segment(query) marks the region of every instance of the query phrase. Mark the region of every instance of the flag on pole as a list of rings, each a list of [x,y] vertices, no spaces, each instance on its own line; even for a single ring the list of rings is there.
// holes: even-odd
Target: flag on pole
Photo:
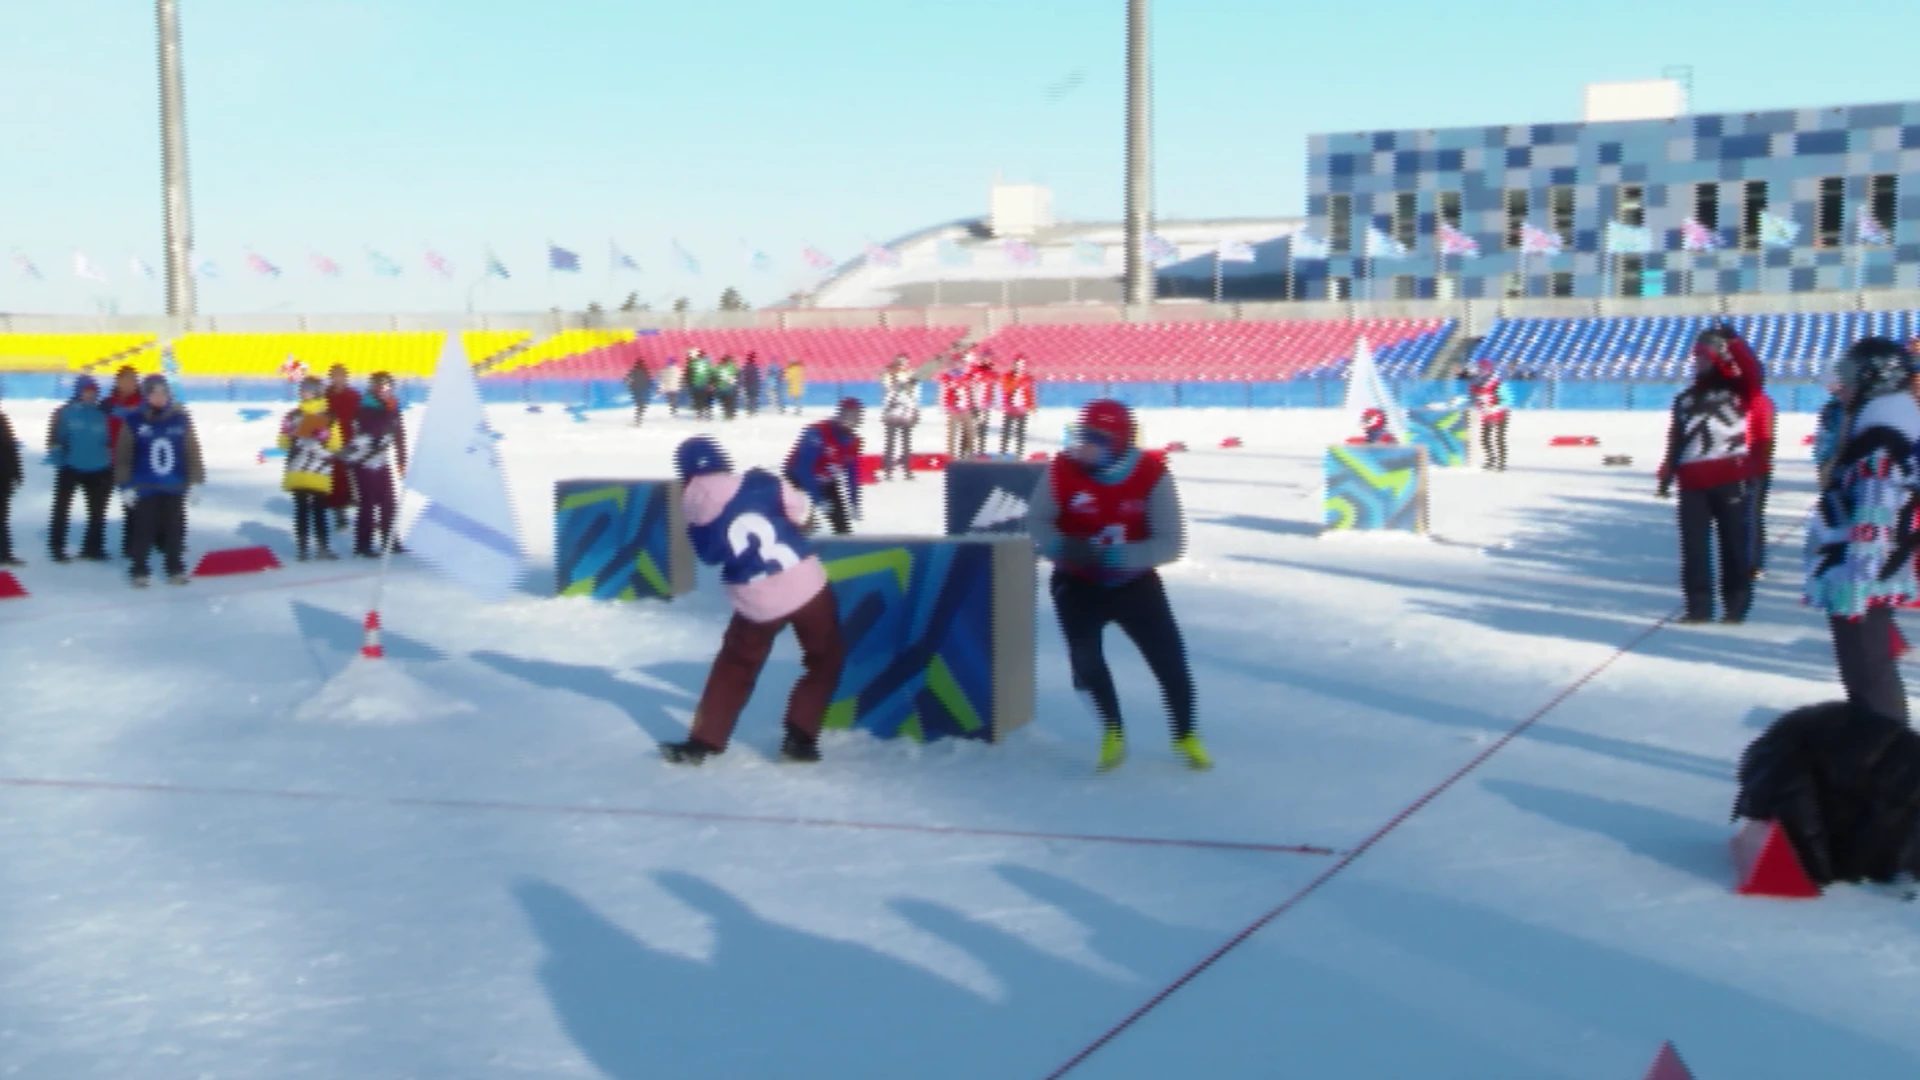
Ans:
[[[1244,241],[1237,240],[1221,241],[1217,248],[1217,257],[1223,262],[1231,262],[1250,263],[1256,261],[1256,255],[1252,245]]]
[[[281,276],[281,270],[258,253],[249,251],[245,260],[248,267],[256,276],[277,278]]]
[[[97,266],[83,253],[76,251],[73,256],[73,274],[77,279],[91,281],[104,284],[109,280],[103,271]]]
[[[611,268],[616,271],[630,271],[636,273],[641,273],[641,267],[633,257],[620,249],[614,241],[609,240],[609,255]]]
[[[336,278],[341,276],[342,270],[339,264],[326,255],[317,252],[309,251],[309,264],[315,271],[324,276]]]
[[[553,271],[577,273],[581,270],[578,253],[557,246],[550,241],[548,253],[549,270]]]
[[[696,275],[700,274],[701,268],[699,261],[675,239],[671,243],[672,251],[682,268],[688,273]]]
[[[134,276],[150,280],[155,277],[155,272],[152,266],[137,256],[131,256],[129,260],[129,267]]]
[[[1352,431],[1360,428],[1366,409],[1378,409],[1387,417],[1389,430],[1402,445],[1410,439],[1405,411],[1381,378],[1368,340],[1363,337],[1356,344],[1348,373],[1348,384],[1344,405],[1345,412],[1351,417]]]
[[[1290,247],[1293,259],[1301,261],[1316,261],[1328,259],[1332,250],[1329,241],[1316,237],[1308,231],[1301,231],[1290,236]]]
[[[1382,260],[1395,260],[1407,258],[1410,253],[1406,247],[1376,226],[1369,226],[1365,238],[1364,254],[1367,258]]]
[[[1564,240],[1557,234],[1523,223],[1521,231],[1521,253],[1525,255],[1555,255],[1563,252]]]
[[[833,260],[814,246],[803,247],[802,255],[803,261],[812,269],[819,271],[830,270],[834,265]]]
[[[744,251],[744,261],[748,268],[762,273],[771,269],[770,259],[764,251],[754,248],[742,240]]]
[[[1106,248],[1100,244],[1084,240],[1074,242],[1073,251],[1076,262],[1084,265],[1095,266],[1103,266],[1106,262]]]
[[[1009,239],[1004,242],[1004,253],[1009,262],[1022,266],[1033,265],[1039,261],[1039,253],[1033,246],[1023,241],[1013,239]]]
[[[406,540],[409,550],[431,566],[491,602],[507,598],[523,573],[522,552],[503,469],[459,331],[446,335],[431,387],[421,431],[406,474],[406,487],[430,500]]]
[[[424,260],[430,272],[443,279],[451,279],[454,275],[454,268],[445,256],[429,247],[424,254]]]
[[[1801,226],[1793,220],[1764,211],[1760,216],[1760,237],[1762,245],[1766,247],[1790,247],[1795,243],[1801,231]]]
[[[1437,227],[1437,239],[1441,255],[1475,257],[1480,256],[1480,249],[1476,240],[1445,222],[1440,222]]]
[[[24,254],[16,252],[12,257],[22,276],[36,280],[43,280],[43,276],[38,268],[30,258]]]
[[[1179,260],[1179,251],[1173,244],[1156,234],[1151,234],[1146,237],[1143,245],[1146,257],[1151,264],[1157,267],[1167,265]]]
[[[1680,229],[1682,246],[1686,250],[1692,252],[1710,252],[1716,250],[1719,245],[1716,233],[1708,229],[1695,219],[1690,217],[1683,222]]]
[[[1876,219],[1869,206],[1864,204],[1860,207],[1856,221],[1856,242],[1865,245],[1883,246],[1892,243],[1889,231]]]
[[[376,276],[391,277],[401,276],[402,268],[397,262],[381,253],[372,249],[368,249],[367,253],[373,272]]]
[[[221,276],[217,264],[211,260],[206,260],[201,262],[195,272],[197,277],[208,280],[219,280]]]
[[[504,279],[510,279],[510,273],[490,247],[486,252],[486,260],[485,275]]]
[[[942,265],[953,266],[963,266],[971,263],[971,252],[954,240],[949,238],[940,240],[936,246],[936,255],[938,260]]]
[[[899,258],[897,253],[886,247],[871,242],[866,245],[864,254],[866,261],[873,265],[883,267],[897,267],[899,263]]]

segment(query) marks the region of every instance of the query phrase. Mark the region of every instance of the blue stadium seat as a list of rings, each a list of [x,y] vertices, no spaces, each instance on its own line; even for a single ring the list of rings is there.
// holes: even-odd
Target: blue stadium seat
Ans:
[[[1469,358],[1473,362],[1490,361],[1502,372],[1524,369],[1571,380],[1684,380],[1691,375],[1691,343],[1699,332],[1721,320],[1704,315],[1553,319],[1545,318],[1500,319],[1488,330]],[[1876,335],[1906,341],[1920,334],[1920,311],[1775,313],[1734,316],[1727,320],[1752,344],[1772,379],[1816,380],[1829,361],[1861,336]]]

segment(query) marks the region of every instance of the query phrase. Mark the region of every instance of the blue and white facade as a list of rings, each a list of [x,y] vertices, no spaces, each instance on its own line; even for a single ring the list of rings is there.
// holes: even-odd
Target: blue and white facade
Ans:
[[[1308,232],[1335,245],[1320,274],[1302,274],[1312,298],[1395,299],[1786,293],[1859,288],[1920,287],[1920,102],[1596,123],[1565,123],[1317,135],[1310,138]],[[1561,254],[1521,255],[1517,239],[1519,222],[1560,235]],[[1646,251],[1608,254],[1605,238],[1609,221],[1647,230]],[[1441,255],[1436,242],[1442,218],[1478,243],[1479,256]],[[1366,259],[1365,236],[1376,228],[1411,252],[1406,258]],[[1789,243],[1761,238],[1760,213],[1791,222],[1798,232]],[[1691,218],[1712,235],[1715,250],[1689,251],[1686,246]],[[1859,243],[1863,215],[1884,231],[1884,243]]]

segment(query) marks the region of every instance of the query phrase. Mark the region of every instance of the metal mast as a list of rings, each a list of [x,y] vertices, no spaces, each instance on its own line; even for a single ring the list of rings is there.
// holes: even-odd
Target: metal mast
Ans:
[[[197,313],[191,264],[192,236],[187,160],[187,143],[179,23],[179,0],[156,0],[159,44],[160,106],[162,154],[166,300],[168,316],[189,317]]]
[[[1125,303],[1129,306],[1148,305],[1155,297],[1155,274],[1146,252],[1146,243],[1153,229],[1150,35],[1149,0],[1128,0],[1126,99],[1125,287]]]

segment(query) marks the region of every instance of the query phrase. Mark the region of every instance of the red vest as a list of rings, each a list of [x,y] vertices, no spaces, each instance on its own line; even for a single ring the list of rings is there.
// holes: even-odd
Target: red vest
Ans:
[[[1034,411],[1036,403],[1036,388],[1033,376],[1024,374],[1009,374],[1005,378],[1003,399],[1005,412],[1011,415],[1024,415]]]
[[[1057,506],[1056,528],[1063,537],[1092,539],[1097,543],[1139,543],[1149,538],[1147,499],[1167,470],[1165,460],[1161,456],[1142,454],[1131,474],[1113,485],[1098,483],[1077,460],[1057,454],[1050,470],[1051,489]]]

